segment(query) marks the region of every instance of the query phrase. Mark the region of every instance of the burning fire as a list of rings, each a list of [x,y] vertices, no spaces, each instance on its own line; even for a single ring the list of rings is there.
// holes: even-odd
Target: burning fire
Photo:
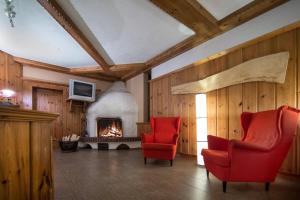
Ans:
[[[100,135],[102,137],[122,137],[122,130],[117,127],[115,122],[113,122],[112,125],[107,126],[104,130],[101,130]]]

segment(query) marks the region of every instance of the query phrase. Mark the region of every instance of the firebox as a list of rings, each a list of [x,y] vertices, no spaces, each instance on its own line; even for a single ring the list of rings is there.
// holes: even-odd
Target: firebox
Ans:
[[[123,136],[122,129],[122,122],[121,118],[98,118],[97,121],[97,136],[100,137],[118,137],[118,138]]]

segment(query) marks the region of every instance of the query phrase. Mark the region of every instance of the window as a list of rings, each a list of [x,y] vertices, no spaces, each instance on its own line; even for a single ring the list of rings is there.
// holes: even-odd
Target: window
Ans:
[[[206,94],[197,94],[196,97],[196,114],[197,134],[197,161],[198,165],[204,165],[203,157],[201,155],[201,151],[203,148],[207,148],[208,145],[207,140],[207,115],[206,98]]]

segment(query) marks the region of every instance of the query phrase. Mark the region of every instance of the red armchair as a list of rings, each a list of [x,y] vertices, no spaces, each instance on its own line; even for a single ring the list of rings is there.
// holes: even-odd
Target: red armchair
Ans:
[[[297,126],[298,116],[299,110],[294,109],[286,106],[283,106],[278,109],[254,113],[243,112],[241,116],[241,124],[243,129],[244,135],[241,141],[235,140],[228,140],[209,135],[208,138],[208,149],[203,149],[201,153],[203,155],[208,178],[210,172],[223,182],[223,192],[226,192],[226,186],[228,181],[237,182],[265,182],[265,190],[268,191],[270,183],[274,181],[277,173],[291,145]]]
[[[171,167],[176,154],[177,144],[179,132],[180,124],[180,117],[151,117],[150,121],[151,125],[152,133],[148,134],[142,134],[142,150],[144,155],[144,159],[145,165],[147,162],[147,158],[150,158],[164,160],[169,160]]]

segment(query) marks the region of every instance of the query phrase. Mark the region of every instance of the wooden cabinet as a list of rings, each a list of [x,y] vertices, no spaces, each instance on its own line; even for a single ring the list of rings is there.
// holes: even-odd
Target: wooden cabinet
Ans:
[[[140,122],[136,123],[137,125],[137,136],[139,137],[142,135],[140,134],[147,133],[151,132],[151,129],[150,122]]]
[[[45,200],[49,199],[53,199],[53,188],[52,165],[52,145],[51,141],[52,127],[52,121],[58,117],[58,114],[54,114],[34,111],[0,107],[0,199],[11,200],[19,199],[32,200],[41,199]]]

